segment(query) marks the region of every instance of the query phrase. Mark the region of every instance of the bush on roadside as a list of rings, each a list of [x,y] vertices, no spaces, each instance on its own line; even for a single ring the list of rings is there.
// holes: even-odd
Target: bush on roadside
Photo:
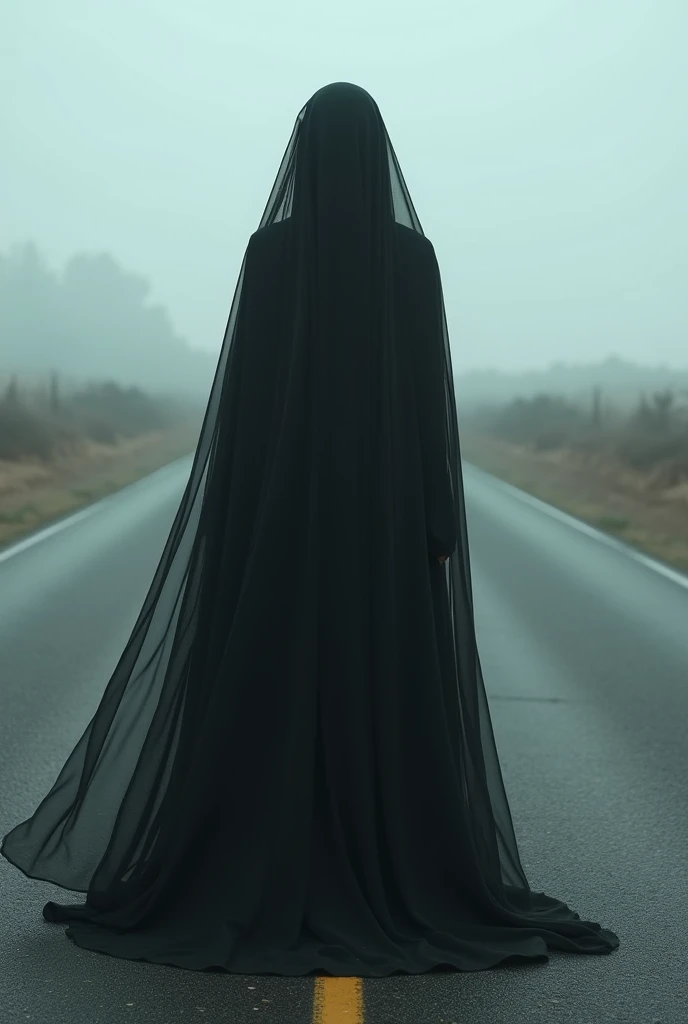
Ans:
[[[49,384],[41,384],[31,389],[21,388],[16,378],[11,378],[0,395],[0,459],[15,460],[36,458],[48,462],[60,454],[75,450],[86,441],[115,446],[119,440],[166,429],[178,423],[195,418],[199,411],[182,402],[152,396],[137,387],[125,387],[113,382],[95,382],[67,394],[61,387],[57,375],[52,373]]]
[[[570,438],[580,430],[583,422],[583,416],[578,408],[561,396],[542,394],[538,394],[528,399],[518,398],[499,411],[493,420],[492,431],[495,435],[511,442],[531,445],[537,450],[550,450],[564,446]]]
[[[683,396],[666,389],[649,396],[641,396],[636,407],[621,415],[604,403],[600,389],[595,388],[589,405],[576,404],[561,396],[541,394],[528,398],[517,398],[505,406],[488,410],[483,406],[478,415],[468,418],[468,423],[475,431],[493,436],[509,443],[523,445],[540,452],[559,450],[570,451],[585,459],[605,454],[617,460],[632,470],[645,474],[654,473],[653,479],[662,480],[664,486],[673,486],[688,479],[688,404]]]
[[[53,456],[56,440],[47,423],[32,412],[19,402],[5,399],[0,402],[0,460],[16,460],[27,457],[32,457],[47,460]]]
[[[107,443],[112,443],[116,437],[133,437],[170,426],[172,421],[169,409],[137,387],[123,387],[113,382],[91,384],[73,395],[70,405],[74,420],[81,423],[86,431],[95,431],[101,437],[108,437]]]

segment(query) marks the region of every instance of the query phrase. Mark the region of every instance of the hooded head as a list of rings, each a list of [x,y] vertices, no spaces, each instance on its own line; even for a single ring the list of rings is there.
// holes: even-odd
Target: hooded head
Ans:
[[[386,130],[376,103],[364,89],[350,83],[335,83],[318,90],[303,108],[297,146],[295,176],[295,206],[310,205],[319,220],[344,224],[352,218],[355,223],[361,216],[369,217],[381,209],[389,208],[389,162]]]

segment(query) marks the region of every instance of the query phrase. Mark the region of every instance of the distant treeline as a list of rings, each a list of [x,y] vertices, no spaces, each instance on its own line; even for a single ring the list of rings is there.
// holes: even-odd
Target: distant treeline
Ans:
[[[631,410],[643,394],[657,393],[670,389],[678,394],[688,390],[688,369],[674,366],[640,364],[611,355],[595,362],[581,363],[554,362],[547,369],[519,371],[473,370],[458,373],[456,377],[457,398],[462,409],[472,409],[485,403],[504,405],[517,397],[528,398],[538,395],[557,395],[578,403],[586,404],[595,388],[599,388],[607,403],[612,402],[619,409]]]
[[[536,451],[568,450],[591,456],[602,452],[641,472],[660,470],[665,487],[688,479],[688,392],[665,389],[641,396],[635,407],[629,410],[606,398],[601,388],[594,388],[587,402],[572,400],[564,396],[542,393],[526,398],[517,398],[506,404],[486,404],[463,415],[462,420],[467,429],[490,435],[513,444],[525,445]]]
[[[0,393],[0,459],[12,461],[32,458],[51,462],[56,456],[76,451],[88,440],[108,445],[116,445],[120,440],[167,429],[182,421],[200,421],[201,408],[184,400],[155,397],[136,387],[124,387],[114,382],[99,382],[72,389],[62,386],[58,375],[54,373],[41,385],[23,386],[16,376],[11,377]]]
[[[84,253],[73,256],[59,272],[52,269],[33,242],[13,247],[7,254],[0,254],[0,373],[19,373],[25,380],[54,366],[66,377],[83,382],[94,379],[134,383],[149,391],[208,394],[218,356],[192,349],[175,330],[165,306],[151,301],[151,285],[145,277],[124,268],[109,253]]]

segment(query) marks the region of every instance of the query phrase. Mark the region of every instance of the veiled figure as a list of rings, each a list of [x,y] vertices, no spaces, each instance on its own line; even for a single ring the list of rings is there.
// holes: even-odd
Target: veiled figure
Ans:
[[[478,971],[508,961],[544,961],[548,950],[601,954],[616,949],[618,937],[552,897],[531,890],[521,865],[495,744],[476,645],[454,385],[439,269],[432,245],[424,236],[376,102],[358,86],[336,83],[317,92],[300,112],[260,224],[247,247],[188,484],[139,618],[89,726],[37,811],[3,838],[2,853],[25,873],[86,894],[80,905],[46,904],[45,919],[63,922],[76,944],[102,953],[195,969],[218,968],[237,973],[383,975],[445,967]]]

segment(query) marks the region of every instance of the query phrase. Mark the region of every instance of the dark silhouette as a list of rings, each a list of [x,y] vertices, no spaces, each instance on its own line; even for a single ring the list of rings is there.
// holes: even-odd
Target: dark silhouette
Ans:
[[[84,905],[46,904],[45,918],[65,923],[77,944],[109,954],[196,969],[220,968],[239,973],[382,975],[425,972],[441,965],[473,971],[508,961],[544,961],[548,949],[605,954],[618,947],[618,937],[527,885],[502,781],[476,646],[454,390],[439,271],[431,243],[424,237],[378,108],[365,91],[342,83],[319,91],[300,113],[260,225],[249,241],[191,475],[144,607],[94,718],[37,813],[4,838],[3,854],[28,874],[87,894]]]

